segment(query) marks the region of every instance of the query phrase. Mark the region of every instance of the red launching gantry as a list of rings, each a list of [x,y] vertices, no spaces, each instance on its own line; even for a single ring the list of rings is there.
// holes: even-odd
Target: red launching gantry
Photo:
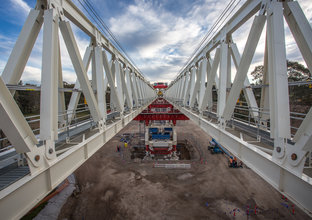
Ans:
[[[153,103],[149,105],[147,109],[137,116],[134,120],[145,121],[146,126],[145,133],[146,158],[160,158],[166,159],[177,160],[178,158],[176,153],[177,137],[175,127],[177,120],[190,120],[186,116],[176,109],[168,102],[160,97],[153,102]]]

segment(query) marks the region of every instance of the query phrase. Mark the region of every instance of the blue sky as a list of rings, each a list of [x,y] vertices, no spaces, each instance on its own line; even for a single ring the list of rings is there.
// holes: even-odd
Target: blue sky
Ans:
[[[178,72],[221,12],[230,0],[132,0],[128,1],[124,0],[89,0],[118,39],[127,52],[150,81],[170,81],[174,79]],[[26,19],[29,10],[35,6],[37,0],[3,0],[0,6],[0,74],[2,73],[10,53]],[[40,33],[30,58],[25,69],[22,79],[25,82],[29,82],[40,84],[42,39],[42,33]],[[76,78],[68,55],[61,37],[63,76],[65,82],[73,83]],[[286,27],[286,42],[287,58],[302,62],[302,58],[292,37],[288,29]],[[250,22],[232,36],[238,45],[240,51],[242,52],[250,26]],[[82,55],[89,43],[88,37],[76,28],[78,27],[73,27],[74,32],[78,43]],[[264,34],[262,34],[253,62],[252,69],[263,61]],[[310,0],[299,0],[305,14],[312,24],[312,4]],[[77,0],[72,1],[83,11]],[[242,0],[241,4],[246,1]]]

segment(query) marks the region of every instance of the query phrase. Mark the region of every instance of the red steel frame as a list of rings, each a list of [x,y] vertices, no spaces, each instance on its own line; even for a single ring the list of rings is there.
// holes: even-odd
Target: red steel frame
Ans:
[[[158,98],[158,99],[148,106],[147,110],[145,110],[140,114],[134,118],[134,120],[145,121],[145,123],[148,127],[150,121],[158,120],[156,121],[163,120],[167,120],[172,121],[174,126],[176,125],[176,121],[179,120],[189,120],[189,118],[183,114],[178,110],[174,109],[172,105],[162,98]],[[172,150],[166,150],[163,148],[154,148],[153,147],[154,151],[149,150],[149,145],[146,145],[146,151],[150,152],[152,154],[168,155],[169,154],[175,151],[176,151],[176,145],[173,145],[173,146]],[[154,110],[158,108],[162,109],[166,109],[169,111],[163,112],[158,112]]]

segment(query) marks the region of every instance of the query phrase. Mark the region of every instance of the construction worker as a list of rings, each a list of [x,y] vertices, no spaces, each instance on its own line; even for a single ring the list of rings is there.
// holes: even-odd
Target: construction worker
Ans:
[[[235,156],[233,162],[233,167],[237,167],[237,158]]]

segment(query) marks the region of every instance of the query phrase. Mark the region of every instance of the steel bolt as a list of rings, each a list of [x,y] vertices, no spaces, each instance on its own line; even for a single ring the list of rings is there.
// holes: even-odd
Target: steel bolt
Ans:
[[[281,151],[281,147],[277,147],[276,150],[279,154]]]
[[[40,156],[38,155],[37,155],[34,157],[35,161],[39,161],[40,160]]]
[[[297,158],[297,154],[293,153],[292,155],[291,153],[291,158],[292,160],[296,160]]]
[[[52,154],[53,153],[53,149],[51,148],[49,148],[49,154]]]

